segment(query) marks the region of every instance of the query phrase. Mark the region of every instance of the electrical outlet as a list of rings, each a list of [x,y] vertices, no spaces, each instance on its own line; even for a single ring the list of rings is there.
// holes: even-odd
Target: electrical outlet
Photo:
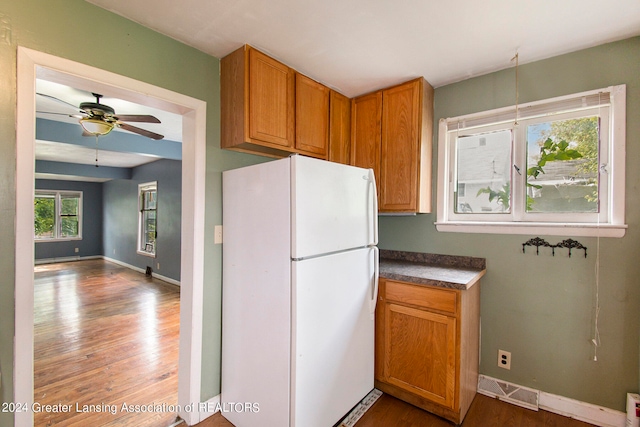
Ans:
[[[79,248],[75,248],[75,253],[79,253]]]
[[[160,270],[160,263],[158,262],[156,266],[157,270]]]
[[[498,350],[498,366],[505,369],[510,370],[511,362],[511,353],[507,351],[502,350]]]

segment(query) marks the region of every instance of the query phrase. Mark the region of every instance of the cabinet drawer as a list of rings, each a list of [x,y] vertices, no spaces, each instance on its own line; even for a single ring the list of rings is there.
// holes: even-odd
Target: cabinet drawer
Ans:
[[[388,302],[392,301],[444,312],[455,314],[457,305],[458,292],[454,290],[444,289],[415,285],[387,280],[386,285],[385,297]]]

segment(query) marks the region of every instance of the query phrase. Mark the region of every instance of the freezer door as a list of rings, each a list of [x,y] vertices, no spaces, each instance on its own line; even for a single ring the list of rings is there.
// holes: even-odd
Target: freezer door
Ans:
[[[375,179],[371,170],[320,160],[297,155],[291,157],[292,187],[292,258],[297,259],[377,244],[377,200]]]
[[[326,427],[334,425],[374,387],[374,324],[371,301],[375,298],[375,268],[377,253],[376,248],[363,248],[342,253],[293,262],[292,307],[292,320],[291,427]]]

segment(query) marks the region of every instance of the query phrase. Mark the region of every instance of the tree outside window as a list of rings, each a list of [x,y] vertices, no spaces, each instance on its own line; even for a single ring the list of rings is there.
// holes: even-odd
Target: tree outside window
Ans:
[[[82,196],[82,192],[60,191],[36,190],[34,201],[34,236],[36,240],[69,240],[81,238],[81,218]]]
[[[518,109],[510,107],[439,120],[438,211],[436,226],[439,231],[555,234],[596,235],[620,237],[626,228],[624,218],[626,86],[621,85],[592,91],[524,104]]]

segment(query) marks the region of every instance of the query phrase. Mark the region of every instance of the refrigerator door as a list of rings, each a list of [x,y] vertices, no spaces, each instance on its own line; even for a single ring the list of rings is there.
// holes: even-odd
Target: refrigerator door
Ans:
[[[292,258],[297,259],[377,244],[377,200],[375,179],[371,170],[296,155],[291,157],[292,189]]]
[[[374,321],[371,312],[375,286],[375,267],[378,248],[362,248],[341,253],[292,262],[292,326],[291,427],[331,427],[350,411],[374,386]]]

